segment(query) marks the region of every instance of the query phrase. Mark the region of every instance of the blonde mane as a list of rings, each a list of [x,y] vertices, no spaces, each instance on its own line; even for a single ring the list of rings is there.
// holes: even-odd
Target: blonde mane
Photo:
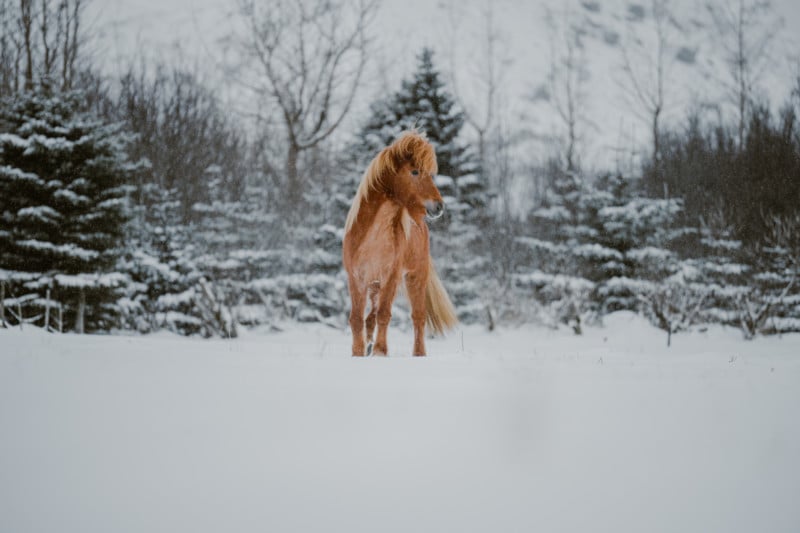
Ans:
[[[407,161],[412,163],[414,167],[425,170],[432,175],[436,173],[438,169],[434,150],[424,133],[413,130],[404,131],[390,146],[383,149],[370,163],[363,176],[346,219],[345,228],[345,234],[350,231],[358,216],[362,200],[367,200],[371,190],[377,190],[381,187],[383,178],[396,172],[398,166]]]

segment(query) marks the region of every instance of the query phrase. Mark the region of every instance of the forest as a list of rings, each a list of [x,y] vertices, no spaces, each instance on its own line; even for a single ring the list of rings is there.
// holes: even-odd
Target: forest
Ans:
[[[166,331],[205,337],[235,337],[245,328],[281,329],[287,322],[319,322],[343,329],[350,310],[341,262],[343,223],[362,173],[373,156],[406,128],[422,130],[436,147],[439,169],[436,183],[445,199],[446,215],[431,224],[431,253],[463,323],[499,327],[534,323],[581,333],[584,326],[620,309],[640,313],[665,333],[666,342],[682,331],[717,323],[740,329],[745,338],[800,331],[800,60],[784,101],[770,102],[759,88],[760,77],[782,45],[774,28],[776,14],[767,3],[744,0],[707,2],[700,14],[720,44],[720,99],[685,102],[675,120],[663,119],[670,97],[669,64],[689,52],[674,45],[677,15],[668,0],[654,0],[639,6],[651,39],[606,36],[607,43],[620,38],[617,87],[649,134],[629,141],[635,162],[597,168],[583,151],[590,83],[585,73],[590,45],[581,13],[600,9],[598,2],[576,3],[572,10],[545,10],[552,22],[549,68],[532,94],[547,103],[555,122],[546,152],[529,158],[523,118],[503,112],[502,30],[495,25],[490,2],[484,7],[485,31],[477,41],[486,53],[474,60],[472,98],[447,53],[424,45],[413,51],[414,69],[373,99],[364,89],[365,73],[377,55],[375,16],[379,1],[236,2],[240,30],[232,44],[242,64],[230,64],[229,83],[247,106],[232,107],[200,69],[185,61],[140,57],[103,69],[86,16],[88,0],[0,0],[0,327],[36,326],[55,332],[101,333]],[[408,310],[400,300],[393,321],[408,326]],[[357,103],[367,99],[367,113],[357,114]]]

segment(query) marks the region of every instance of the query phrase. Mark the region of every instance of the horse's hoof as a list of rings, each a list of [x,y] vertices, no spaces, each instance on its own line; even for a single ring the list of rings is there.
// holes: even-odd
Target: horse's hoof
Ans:
[[[368,344],[366,350],[366,355],[368,356],[372,355],[373,349],[373,343],[371,342],[369,343]]]

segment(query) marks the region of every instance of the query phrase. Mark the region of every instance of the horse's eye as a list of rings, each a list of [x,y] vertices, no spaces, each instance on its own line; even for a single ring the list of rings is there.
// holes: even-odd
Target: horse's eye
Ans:
[[[419,175],[419,171],[415,169],[410,171],[413,176],[417,176]]]

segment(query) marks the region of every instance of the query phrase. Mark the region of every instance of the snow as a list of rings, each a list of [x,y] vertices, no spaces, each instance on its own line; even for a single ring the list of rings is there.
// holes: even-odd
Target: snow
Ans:
[[[524,286],[545,287],[556,290],[589,291],[594,289],[595,285],[592,281],[583,278],[558,274],[550,274],[539,271],[535,271],[527,274],[518,274],[513,277],[517,283]]]
[[[27,181],[31,185],[38,185],[42,184],[42,180],[37,175],[32,173],[28,173],[16,168],[5,165],[0,165],[0,175],[7,179],[14,180]]]
[[[127,198],[111,198],[101,202],[97,204],[96,208],[104,210],[111,210],[126,206],[128,202]],[[114,192],[113,190],[108,192]]]
[[[27,149],[30,143],[29,140],[12,133],[0,133],[0,144],[6,144],[18,149]]]
[[[30,281],[35,280],[41,277],[43,275],[40,273],[26,272],[12,271],[0,268],[0,281]]]
[[[193,287],[180,293],[174,294],[166,294],[159,296],[156,303],[159,309],[164,309],[173,308],[182,305],[190,305],[196,296],[196,292]]]
[[[73,275],[69,275],[59,274],[53,277],[56,283],[62,287],[77,288],[112,288],[120,286],[124,284],[128,281],[128,277],[124,274],[114,272],[109,273],[88,273]]]
[[[588,328],[582,338],[560,331],[527,328],[490,333],[471,327],[429,344],[429,358],[409,358],[410,334],[390,329],[390,358],[351,359],[347,332],[323,327],[294,325],[280,334],[249,333],[233,341],[204,341],[163,334],[148,337],[52,335],[33,329],[0,331],[0,531],[177,531],[569,531],[794,532],[800,524],[796,495],[800,492],[800,429],[795,412],[800,398],[800,334],[743,341],[738,331],[718,328],[674,336],[672,349],[666,349],[665,335],[631,314],[610,315],[604,328]]]
[[[59,137],[48,137],[47,135],[33,134],[25,141],[29,144],[22,155],[29,156],[42,152],[69,152],[74,149],[75,143],[65,138]]]
[[[653,291],[657,284],[650,281],[644,280],[634,279],[626,277],[613,277],[605,282],[601,290],[605,293],[610,294],[629,292],[637,294],[643,294]]]
[[[588,244],[582,244],[573,247],[572,251],[575,256],[598,261],[618,260],[622,260],[623,256],[620,252],[614,249],[606,247],[596,243],[590,243]]]
[[[59,200],[64,200],[76,206],[81,206],[89,204],[92,201],[86,196],[77,194],[71,190],[67,189],[60,189],[53,193],[54,199]]]
[[[20,209],[17,213],[17,216],[22,219],[29,219],[30,222],[38,222],[44,224],[50,224],[55,222],[61,218],[61,214],[54,209],[48,206],[34,206]]]
[[[550,207],[534,209],[533,216],[557,222],[567,222],[570,218],[570,213],[565,207],[558,205]]]
[[[92,261],[98,257],[99,253],[93,250],[87,250],[72,244],[55,245],[54,243],[30,239],[28,240],[18,241],[16,245],[21,248],[27,248],[36,251],[46,251],[63,256],[86,261]]]
[[[659,261],[665,263],[669,261],[675,257],[675,254],[668,250],[649,246],[641,248],[629,250],[626,254],[627,257],[637,263],[644,263],[649,261],[654,262]]]

